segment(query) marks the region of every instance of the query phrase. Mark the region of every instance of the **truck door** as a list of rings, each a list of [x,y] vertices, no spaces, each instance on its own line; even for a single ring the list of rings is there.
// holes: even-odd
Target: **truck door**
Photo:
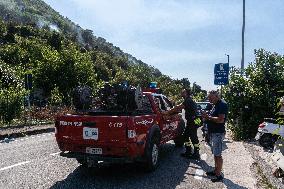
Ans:
[[[175,134],[171,131],[174,130],[175,124],[175,115],[171,116],[170,116],[165,119],[164,117],[162,118],[160,123],[161,125],[162,141],[165,142],[171,139],[173,134]],[[157,95],[153,97],[155,97],[155,101],[158,107],[160,112],[169,110],[171,107],[171,105],[167,102],[165,100],[163,96],[161,95]]]
[[[171,137],[171,139],[173,135],[174,136],[176,129],[177,129],[180,118],[181,117],[177,114],[173,114],[175,115],[170,116],[169,120],[166,120],[166,123],[170,125],[167,125],[168,133]],[[173,106],[169,99],[165,96],[162,96],[162,98],[164,102],[166,110],[168,110],[172,108],[173,108]]]

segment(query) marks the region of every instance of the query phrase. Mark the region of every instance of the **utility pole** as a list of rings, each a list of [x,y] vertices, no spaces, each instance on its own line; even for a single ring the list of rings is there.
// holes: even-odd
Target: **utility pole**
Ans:
[[[243,0],[243,18],[242,33],[242,52],[241,67],[241,76],[243,75],[244,69],[244,41],[245,25],[245,0]]]
[[[228,60],[227,58],[228,61],[227,61],[229,65],[229,54],[228,56],[226,53]]]
[[[222,98],[222,95],[223,85],[221,85],[220,97]],[[229,55],[228,54],[224,54],[227,56],[227,62],[229,66]]]

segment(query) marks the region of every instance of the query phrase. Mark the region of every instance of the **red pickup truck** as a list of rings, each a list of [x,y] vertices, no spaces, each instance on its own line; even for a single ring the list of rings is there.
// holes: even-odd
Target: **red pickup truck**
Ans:
[[[84,166],[92,167],[102,163],[115,163],[132,162],[136,161],[144,163],[146,169],[152,171],[157,168],[159,160],[159,146],[173,139],[177,146],[183,146],[182,134],[184,130],[184,122],[181,115],[174,115],[166,120],[162,116],[161,112],[170,108],[171,104],[167,97],[159,93],[151,92],[142,92],[141,96],[143,103],[139,110],[131,111],[102,111],[98,110],[75,114],[69,114],[57,117],[55,123],[55,134],[56,140],[61,151],[60,156],[71,158],[76,158],[78,162]]]

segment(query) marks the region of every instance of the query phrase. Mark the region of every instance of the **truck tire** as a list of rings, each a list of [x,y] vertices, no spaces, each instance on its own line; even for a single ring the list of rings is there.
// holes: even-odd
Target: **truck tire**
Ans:
[[[269,133],[266,133],[262,135],[259,140],[259,144],[265,148],[273,148],[275,143],[277,139],[278,138]]]
[[[159,162],[159,150],[160,138],[160,134],[159,132],[155,132],[148,142],[147,142],[145,150],[145,169],[147,172],[151,172],[155,170],[158,166]]]
[[[183,133],[185,129],[185,124],[183,120],[181,121],[180,122],[177,129],[178,135],[174,138],[174,142],[176,147],[183,147],[184,143],[184,140]]]

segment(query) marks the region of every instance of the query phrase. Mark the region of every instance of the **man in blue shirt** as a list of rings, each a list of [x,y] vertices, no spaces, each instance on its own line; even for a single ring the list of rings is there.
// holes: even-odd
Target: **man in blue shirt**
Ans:
[[[220,97],[217,91],[210,91],[208,97],[209,100],[214,106],[209,115],[205,113],[202,114],[202,117],[206,120],[210,137],[210,144],[212,152],[214,155],[215,167],[214,171],[209,172],[205,173],[209,176],[216,176],[216,178],[212,179],[211,178],[212,182],[218,182],[223,180],[221,173],[222,168],[223,164],[222,154],[223,142],[225,135],[225,123],[227,118],[228,110],[228,106],[226,102],[220,98]]]

